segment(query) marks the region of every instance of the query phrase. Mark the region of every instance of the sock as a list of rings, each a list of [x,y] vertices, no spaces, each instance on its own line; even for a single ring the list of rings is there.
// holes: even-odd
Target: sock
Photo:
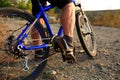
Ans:
[[[64,38],[68,43],[72,43],[73,42],[73,38],[69,36],[65,35],[64,34]]]

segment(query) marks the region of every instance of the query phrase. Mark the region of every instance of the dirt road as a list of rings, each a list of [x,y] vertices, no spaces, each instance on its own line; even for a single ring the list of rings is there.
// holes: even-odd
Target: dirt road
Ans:
[[[73,64],[70,64],[63,62],[60,54],[54,55],[55,56],[51,57],[52,59],[53,60],[49,60],[46,71],[55,71],[56,73],[56,75],[50,79],[44,78],[44,80],[120,80],[120,28],[116,28],[100,27],[96,27],[92,28],[94,29],[96,35],[97,43],[97,48],[98,46],[97,53],[98,54],[97,56],[94,60],[90,59],[87,55],[79,52],[78,47],[77,50],[76,54],[77,56],[77,63]]]
[[[77,63],[73,64],[69,64],[65,62],[62,61],[61,54],[59,53],[56,54],[50,58],[49,57],[48,63],[46,67],[45,74],[46,72],[46,74],[42,76],[42,79],[41,78],[41,77],[37,79],[38,80],[120,80],[120,28],[101,27],[96,27],[98,26],[94,27],[93,28],[96,36],[97,44],[97,56],[94,60],[89,58],[87,55],[88,54],[82,53],[80,51],[79,42],[77,38],[76,39],[75,37],[76,49],[76,53]],[[50,75],[45,75],[49,73],[50,72]],[[52,72],[54,75],[51,74]],[[76,37],[78,35],[74,36]]]

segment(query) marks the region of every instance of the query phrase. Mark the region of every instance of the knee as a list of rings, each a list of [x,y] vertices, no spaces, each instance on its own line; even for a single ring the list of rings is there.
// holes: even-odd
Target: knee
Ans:
[[[65,10],[75,10],[75,6],[73,2],[71,2],[69,3],[62,8],[63,12]]]

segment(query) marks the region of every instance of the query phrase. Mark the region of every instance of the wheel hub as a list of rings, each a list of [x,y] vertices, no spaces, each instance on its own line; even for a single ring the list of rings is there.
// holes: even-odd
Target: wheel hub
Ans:
[[[4,48],[7,53],[10,54],[14,54],[12,55],[19,57],[17,58],[22,57],[22,59],[25,55],[26,56],[23,50],[19,49],[18,50],[18,46],[19,40],[13,39],[16,38],[12,35],[10,36],[6,39],[6,43]]]

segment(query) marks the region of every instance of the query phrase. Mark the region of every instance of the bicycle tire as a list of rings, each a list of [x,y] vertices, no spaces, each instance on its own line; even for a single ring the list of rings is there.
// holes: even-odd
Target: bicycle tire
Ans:
[[[14,37],[19,34],[19,31],[16,31],[21,29],[20,27],[26,24],[26,23],[32,21],[30,20],[34,20],[34,17],[30,14],[27,12],[26,11],[15,8],[0,8],[0,30],[1,28],[0,33],[1,33],[0,38],[0,64],[1,64],[0,66],[1,70],[0,68],[0,73],[1,79],[8,80],[19,80],[17,79],[22,80],[35,80],[38,76],[43,70],[47,62],[47,60],[46,60],[41,63],[39,62],[45,59],[48,57],[49,49],[50,48],[45,48],[43,49],[44,53],[44,54],[40,60],[40,61],[38,62],[34,61],[34,51],[27,51],[28,54],[29,52],[29,57],[33,59],[31,59],[27,60],[30,62],[28,63],[30,67],[29,67],[30,69],[28,71],[22,70],[22,68],[24,65],[24,60],[20,58],[17,59],[14,54],[9,53],[9,54],[4,52],[6,51],[4,50],[5,46],[4,44],[7,38],[7,36],[8,36],[14,33]],[[41,25],[38,21],[35,25],[36,30],[40,31],[40,35],[42,35],[42,38],[46,38],[47,37],[45,33],[45,31],[42,25]],[[29,37],[27,43],[27,39],[26,41],[26,45],[31,45],[32,43],[33,42],[29,40],[29,39],[33,40]],[[46,43],[46,41],[41,41],[44,43]],[[10,28],[10,27],[14,27],[15,28]],[[34,32],[33,33],[34,35]]]
[[[80,42],[84,50],[89,57],[94,58],[95,57],[97,53],[96,52],[97,48],[96,41],[92,27],[88,19],[87,20],[87,16],[84,15],[84,16],[78,11],[76,14],[76,28],[79,39]]]

